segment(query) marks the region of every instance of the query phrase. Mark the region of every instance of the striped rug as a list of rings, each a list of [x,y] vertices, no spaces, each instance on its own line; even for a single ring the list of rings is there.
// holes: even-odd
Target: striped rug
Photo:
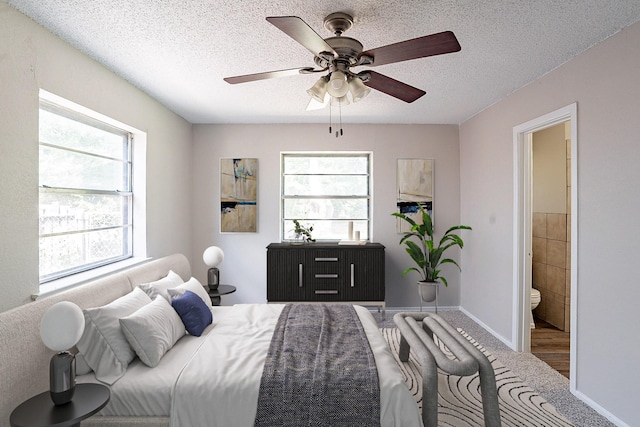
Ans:
[[[502,426],[537,426],[542,427],[573,426],[570,422],[556,411],[554,407],[488,352],[463,330],[457,330],[486,355],[493,366],[497,382]],[[462,377],[439,373],[438,426],[468,427],[484,425],[478,375]],[[396,360],[405,378],[405,382],[412,392],[421,410],[422,407],[422,381],[420,365],[411,352],[409,361],[404,363],[399,360],[398,355],[400,334],[397,328],[380,328],[381,332],[389,344]],[[440,344],[444,351],[450,354],[444,346]]]

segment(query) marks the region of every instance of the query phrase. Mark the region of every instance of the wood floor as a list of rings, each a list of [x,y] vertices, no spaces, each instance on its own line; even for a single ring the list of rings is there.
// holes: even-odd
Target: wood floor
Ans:
[[[536,328],[531,330],[531,352],[537,357],[546,363],[569,379],[570,343],[570,333],[562,331],[542,320],[535,319]]]

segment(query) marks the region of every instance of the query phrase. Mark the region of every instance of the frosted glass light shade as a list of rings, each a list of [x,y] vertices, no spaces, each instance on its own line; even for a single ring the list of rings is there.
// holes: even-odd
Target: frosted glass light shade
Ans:
[[[351,93],[352,99],[354,103],[358,102],[367,96],[371,92],[371,88],[367,87],[359,78],[355,77],[349,80],[349,89]]]
[[[224,253],[223,253],[222,249],[216,246],[210,246],[204,251],[203,255],[203,259],[204,263],[210,267],[215,267],[219,265],[223,261],[224,257]]]
[[[322,76],[311,88],[307,90],[307,93],[316,101],[320,103],[324,103],[325,95],[327,91],[327,80]]]
[[[51,306],[43,316],[41,320],[40,329],[40,333],[43,343],[50,349],[58,352],[67,350],[73,347],[80,339],[84,330],[85,322],[84,316],[82,310],[74,303],[67,301],[62,301]]]
[[[343,72],[339,71],[334,71],[331,75],[328,85],[327,90],[331,96],[339,98],[343,96],[348,92],[349,88],[346,80],[346,76]]]

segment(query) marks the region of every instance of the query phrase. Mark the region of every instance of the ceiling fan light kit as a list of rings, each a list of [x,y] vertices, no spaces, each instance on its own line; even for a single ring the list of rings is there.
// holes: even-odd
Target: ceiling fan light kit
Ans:
[[[338,70],[331,73],[331,76],[329,81],[329,85],[327,89],[328,93],[333,97],[339,98],[345,96],[349,89],[348,84],[346,80],[346,75]]]
[[[339,106],[348,104],[347,93],[351,94],[352,103],[358,102],[364,98],[374,89],[408,103],[414,102],[425,94],[425,91],[371,70],[365,70],[357,73],[351,72],[350,67],[367,66],[375,67],[382,65],[460,51],[461,47],[453,32],[446,31],[412,39],[364,51],[363,46],[359,41],[342,35],[354,24],[352,16],[341,11],[326,16],[323,26],[335,36],[324,39],[299,17],[295,16],[269,17],[265,19],[314,54],[314,62],[318,68],[306,67],[244,75],[224,78],[230,84],[242,83],[299,74],[328,73],[320,78],[307,92],[311,97],[313,102],[332,105],[325,97],[328,93],[332,100],[336,98]]]

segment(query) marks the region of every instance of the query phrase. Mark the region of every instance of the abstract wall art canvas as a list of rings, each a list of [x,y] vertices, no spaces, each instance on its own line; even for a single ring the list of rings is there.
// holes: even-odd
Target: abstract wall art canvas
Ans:
[[[221,220],[220,227],[220,232],[257,232],[257,195],[258,159],[252,158],[220,158],[220,216]]]
[[[405,214],[414,219],[417,223],[421,222],[418,205],[426,209],[433,220],[434,171],[434,159],[397,159],[397,211]],[[396,228],[398,233],[410,231],[410,226],[404,221],[397,217]]]

